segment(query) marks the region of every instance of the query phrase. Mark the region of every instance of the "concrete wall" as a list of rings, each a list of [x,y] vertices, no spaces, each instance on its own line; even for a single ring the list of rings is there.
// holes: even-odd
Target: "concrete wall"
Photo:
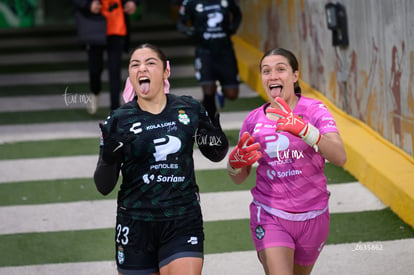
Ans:
[[[344,0],[336,1],[314,0],[240,0],[244,18],[240,29],[237,34],[239,38],[260,52],[276,47],[284,47],[294,52],[299,60],[302,80],[321,93],[343,111],[365,123],[375,131],[413,158],[414,138],[414,17],[414,0]],[[327,27],[325,17],[325,5],[330,2],[338,2],[345,6],[348,22],[349,46],[345,48],[332,46],[332,33]]]

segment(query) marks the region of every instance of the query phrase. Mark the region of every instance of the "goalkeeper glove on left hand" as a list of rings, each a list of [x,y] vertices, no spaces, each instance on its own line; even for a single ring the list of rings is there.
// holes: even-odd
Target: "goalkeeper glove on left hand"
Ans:
[[[123,158],[123,152],[125,145],[131,141],[134,137],[125,137],[125,135],[118,134],[116,131],[117,125],[117,119],[115,118],[112,123],[109,130],[104,124],[100,123],[99,122],[99,126],[102,132],[103,145],[102,150],[102,158],[106,163],[111,164],[118,162],[122,162]]]

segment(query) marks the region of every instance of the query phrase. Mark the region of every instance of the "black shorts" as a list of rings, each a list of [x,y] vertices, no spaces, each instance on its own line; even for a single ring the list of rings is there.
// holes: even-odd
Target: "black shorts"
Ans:
[[[186,257],[196,257],[203,258],[203,249],[204,237],[202,220],[202,216],[196,217],[187,217],[180,219],[169,221],[145,221],[135,220],[129,217],[125,217],[118,215],[116,225],[115,246],[116,260],[119,272],[125,275],[132,274],[136,275],[141,274],[158,273],[159,269],[176,259]]]
[[[201,85],[206,84],[215,84],[216,81],[219,81],[222,87],[237,87],[240,82],[238,71],[237,62],[236,58],[233,52],[226,54],[215,54],[197,53],[195,60],[195,76],[197,80]]]

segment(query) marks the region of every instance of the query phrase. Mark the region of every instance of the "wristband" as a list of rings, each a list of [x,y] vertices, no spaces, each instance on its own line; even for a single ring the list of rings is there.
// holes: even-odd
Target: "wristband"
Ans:
[[[304,142],[305,141],[309,146],[313,147],[318,144],[321,138],[320,132],[319,131],[316,127],[309,123],[308,123],[304,130],[304,134],[300,133],[299,134]]]

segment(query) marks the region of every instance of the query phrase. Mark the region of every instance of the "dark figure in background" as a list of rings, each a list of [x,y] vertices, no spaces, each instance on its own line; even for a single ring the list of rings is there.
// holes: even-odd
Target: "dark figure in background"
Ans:
[[[219,106],[224,107],[224,98],[232,100],[237,99],[239,91],[239,79],[237,63],[233,46],[231,39],[231,35],[235,34],[242,20],[242,14],[238,3],[234,0],[184,0],[180,8],[177,24],[177,29],[195,40],[195,66],[196,78],[202,87],[203,95],[203,104],[211,119],[213,119],[217,110],[215,97],[217,94]],[[221,87],[216,86],[218,81]]]
[[[89,80],[90,89],[93,94],[87,109],[90,114],[96,114],[98,107],[99,95],[102,89],[101,77],[103,69],[103,55],[106,48],[108,57],[109,84],[110,96],[110,106],[111,110],[118,108],[120,104],[121,76],[122,56],[123,51],[128,52],[129,42],[129,23],[128,16],[135,13],[139,0],[73,0],[76,10],[76,15],[78,31],[78,41],[86,47],[88,58]]]

